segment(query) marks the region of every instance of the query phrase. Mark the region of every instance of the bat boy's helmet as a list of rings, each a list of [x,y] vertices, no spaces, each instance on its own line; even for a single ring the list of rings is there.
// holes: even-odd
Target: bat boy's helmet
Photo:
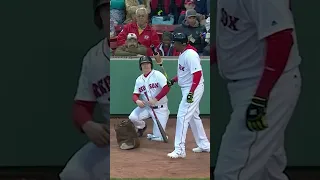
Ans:
[[[139,63],[139,69],[142,70],[141,65],[141,64],[146,63],[150,63],[151,64],[151,68],[153,69],[153,65],[152,58],[149,56],[142,56],[141,58],[140,56]]]

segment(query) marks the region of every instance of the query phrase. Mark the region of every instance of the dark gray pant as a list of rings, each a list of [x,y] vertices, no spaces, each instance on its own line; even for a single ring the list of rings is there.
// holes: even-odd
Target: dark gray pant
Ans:
[[[266,130],[258,132],[252,132],[247,129],[245,121],[245,113],[247,108],[256,89],[259,79],[252,80],[245,80],[229,83],[228,86],[233,112],[231,115],[231,119],[222,138],[220,149],[214,174],[216,180],[286,180],[288,179],[283,172],[287,164],[286,154],[284,148],[284,140],[285,130],[293,112],[300,94],[301,80],[299,69],[295,68],[287,72],[282,75],[273,89],[269,98],[266,119],[269,125]]]
[[[61,180],[106,180],[110,179],[110,149],[108,145],[106,148],[99,148],[91,142],[89,142],[76,153],[67,164],[63,171],[60,174]]]

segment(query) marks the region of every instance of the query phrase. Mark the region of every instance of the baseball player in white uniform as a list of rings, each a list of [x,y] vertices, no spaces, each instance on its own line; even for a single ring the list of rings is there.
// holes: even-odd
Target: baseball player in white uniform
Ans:
[[[158,126],[151,108],[153,108],[159,121],[163,128],[165,130],[169,115],[168,104],[168,99],[166,95],[169,91],[169,88],[167,84],[167,80],[165,76],[159,71],[153,69],[153,65],[151,57],[147,56],[142,56],[139,60],[139,67],[142,73],[136,80],[133,93],[133,99],[134,103],[138,106],[133,110],[129,116],[129,118],[133,123],[137,129],[138,136],[142,136],[147,127],[147,125],[144,120],[151,117],[154,121],[153,130],[153,134],[147,134],[147,139],[155,141],[164,141],[162,137]]]
[[[223,136],[214,174],[216,180],[289,180],[283,172],[287,163],[284,142],[285,131],[293,112],[300,94],[301,82],[299,67],[301,60],[298,49],[294,27],[294,23],[289,0],[218,0],[217,13],[216,48],[217,62],[221,76],[228,82],[228,89],[233,110],[230,121]]]
[[[74,102],[73,111],[73,118],[76,125],[80,131],[87,135],[90,141],[83,147],[79,151],[74,154],[60,174],[60,180],[105,180],[110,179],[110,150],[109,141],[110,137],[109,130],[110,81],[110,75],[109,71],[110,65],[110,50],[107,37],[88,51],[83,60],[81,72],[78,83],[78,86]],[[100,1],[95,1],[96,13],[100,17],[96,20],[99,28],[109,29],[109,16],[110,0],[98,0]],[[103,114],[103,122],[97,122],[93,121],[92,117],[95,106],[95,104],[99,104]]]
[[[202,68],[200,62],[200,58],[195,48],[188,44],[188,38],[185,34],[181,33],[176,33],[173,38],[174,42],[174,46],[180,53],[178,60],[177,76],[168,82],[169,87],[173,85],[176,81],[181,88],[182,95],[182,99],[180,103],[177,116],[176,131],[175,136],[174,151],[166,155],[171,158],[185,158],[186,156],[185,144],[188,127],[190,125],[195,140],[198,147],[193,148],[193,152],[210,152],[210,143],[206,135],[205,131],[203,127],[202,121],[199,116],[200,112],[199,105],[201,99],[204,91],[204,79],[202,73]]]

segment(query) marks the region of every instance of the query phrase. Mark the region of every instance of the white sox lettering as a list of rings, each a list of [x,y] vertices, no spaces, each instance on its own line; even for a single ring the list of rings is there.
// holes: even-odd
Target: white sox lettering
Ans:
[[[238,27],[237,29],[236,24],[239,20],[239,18],[235,17],[229,15],[223,7],[221,10],[221,18],[220,20],[223,25],[224,26],[229,28],[234,31],[238,31]]]

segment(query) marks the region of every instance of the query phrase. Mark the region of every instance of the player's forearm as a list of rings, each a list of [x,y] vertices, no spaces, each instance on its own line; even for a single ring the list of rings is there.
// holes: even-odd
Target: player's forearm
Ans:
[[[176,76],[172,79],[174,82],[178,82],[178,76]]]
[[[166,95],[167,95],[168,91],[169,93],[170,87],[169,89],[168,85],[165,85],[159,93],[155,98],[159,101],[161,99]]]
[[[133,102],[136,103],[137,100],[139,100],[139,96],[141,95],[138,94],[133,94],[132,97]]]
[[[266,44],[267,50],[266,55],[265,66],[263,74],[258,87],[255,95],[259,97],[266,98],[268,97],[272,90],[272,89],[282,74],[285,68],[288,61],[291,50],[293,43],[292,30],[286,30],[277,33],[266,38]]]
[[[190,89],[190,92],[194,92],[197,87],[198,86],[202,76],[202,71],[198,71],[194,73],[193,76],[193,81],[192,85]]]
[[[93,119],[92,115],[93,115],[94,110],[96,102],[87,101],[75,100],[73,106],[73,119],[74,123],[78,129],[82,130],[82,126],[87,122]]]

